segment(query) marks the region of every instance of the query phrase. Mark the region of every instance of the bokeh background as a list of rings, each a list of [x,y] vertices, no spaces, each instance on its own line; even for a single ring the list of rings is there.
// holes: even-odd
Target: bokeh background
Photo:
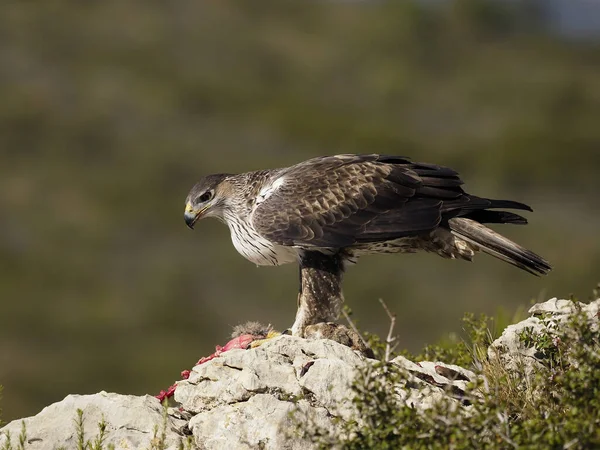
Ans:
[[[104,390],[135,394],[156,393],[178,378],[179,372],[226,341],[232,325],[254,318],[284,329],[292,323],[296,307],[297,267],[257,268],[234,252],[226,227],[214,221],[200,222],[193,233],[183,223],[183,202],[196,179],[210,172],[234,172],[289,165],[313,156],[349,152],[398,154],[459,169],[471,193],[528,202],[535,208],[528,227],[504,227],[501,231],[548,258],[556,268],[547,278],[536,278],[482,254],[472,263],[444,260],[432,255],[381,256],[364,259],[347,273],[344,293],[362,329],[382,334],[389,323],[377,300],[382,297],[397,314],[401,346],[413,351],[459,329],[463,312],[511,313],[535,299],[576,294],[585,299],[600,278],[600,44],[600,11],[592,1],[491,2],[480,0],[404,2],[252,2],[233,1],[107,2],[1,2],[0,11],[0,383],[3,387],[3,421],[31,414],[71,393],[90,393]]]

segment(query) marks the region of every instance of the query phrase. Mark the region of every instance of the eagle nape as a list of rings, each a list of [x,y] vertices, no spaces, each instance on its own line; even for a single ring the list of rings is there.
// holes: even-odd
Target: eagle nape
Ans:
[[[257,265],[277,265],[298,262],[300,267],[300,288],[296,318],[291,330],[294,335],[305,336],[308,326],[337,320],[343,300],[341,285],[346,262],[356,263],[362,256],[374,254],[412,253],[423,250],[448,259],[472,260],[476,252],[483,252],[535,275],[546,275],[552,268],[546,260],[489,228],[487,224],[527,224],[526,218],[509,210],[532,211],[529,206],[516,201],[490,199],[469,194],[462,189],[463,182],[454,169],[433,164],[414,162],[404,157],[374,154],[362,155],[346,154],[315,158],[284,168],[233,174],[215,174],[204,177],[192,188],[186,200],[185,221],[190,228],[202,217],[215,217],[228,225],[234,247],[245,258]]]

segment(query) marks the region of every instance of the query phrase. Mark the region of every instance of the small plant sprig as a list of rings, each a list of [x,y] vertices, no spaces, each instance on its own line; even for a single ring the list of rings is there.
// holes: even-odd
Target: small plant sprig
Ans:
[[[18,445],[15,449],[12,444],[12,440],[10,432],[6,431],[4,434],[6,438],[5,442],[0,450],[21,450],[25,450],[25,445],[27,442],[27,430],[26,425],[24,419],[21,423],[21,431],[18,437]]]

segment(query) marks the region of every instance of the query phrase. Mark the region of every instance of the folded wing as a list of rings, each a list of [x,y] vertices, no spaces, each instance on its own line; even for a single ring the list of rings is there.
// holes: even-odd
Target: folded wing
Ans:
[[[411,162],[408,158],[380,155],[339,155],[312,159],[283,170],[273,182],[277,186],[253,211],[252,222],[257,231],[266,238],[281,245],[323,248],[340,248],[359,243],[383,241],[425,233],[445,224],[452,217],[467,217],[484,222],[526,223],[525,219],[515,214],[502,211],[486,211],[487,208],[531,209],[527,206],[516,202],[484,199],[466,194],[461,187],[462,181],[454,170],[442,166]]]

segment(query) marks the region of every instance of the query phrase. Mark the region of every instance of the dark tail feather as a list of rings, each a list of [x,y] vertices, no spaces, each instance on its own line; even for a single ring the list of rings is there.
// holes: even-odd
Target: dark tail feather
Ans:
[[[480,223],[498,223],[521,224],[523,225],[528,223],[526,219],[520,215],[505,211],[483,210],[478,210],[471,212],[463,217],[468,218]]]
[[[550,264],[538,255],[522,247],[476,221],[466,218],[453,218],[448,221],[449,227],[454,235],[470,243],[477,245],[482,251],[511,264],[534,275],[546,275],[551,269]]]
[[[504,208],[511,209],[526,210],[531,212],[533,211],[531,207],[523,203],[518,202],[510,200],[498,200],[488,199],[492,204],[487,208]]]

